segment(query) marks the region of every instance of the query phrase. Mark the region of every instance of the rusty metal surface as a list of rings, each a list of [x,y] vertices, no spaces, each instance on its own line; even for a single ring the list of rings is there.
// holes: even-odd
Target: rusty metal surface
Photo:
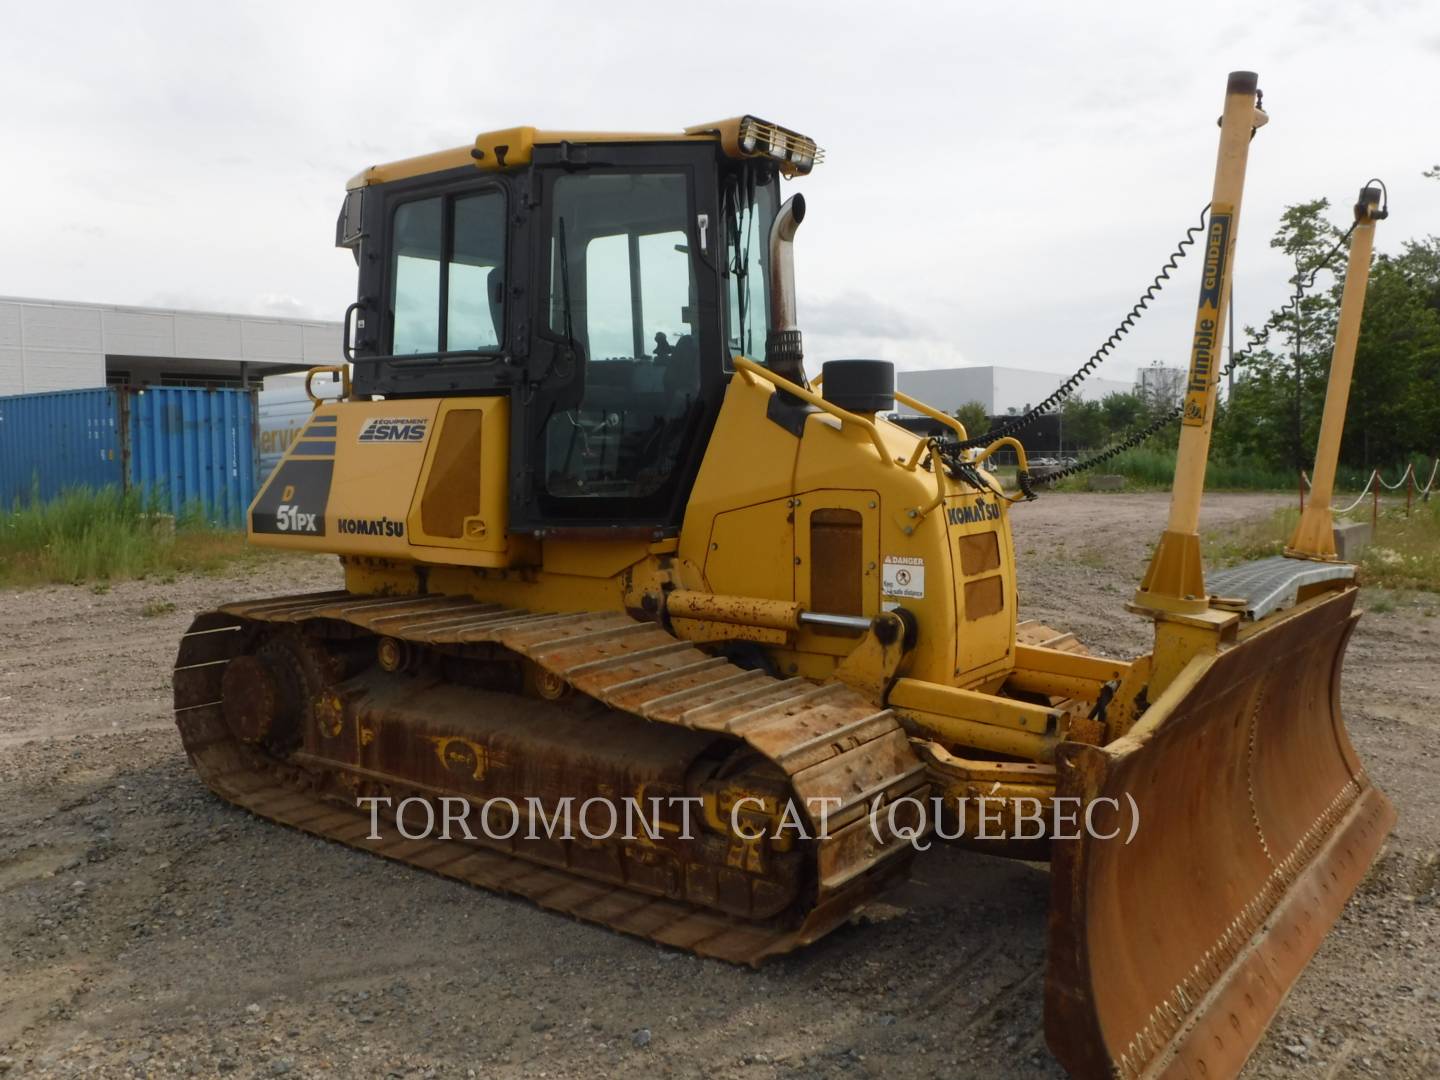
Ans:
[[[689,590],[677,589],[667,594],[665,602],[667,612],[673,617],[681,617],[702,621],[737,624],[781,630],[794,630],[798,627],[801,608],[799,603],[746,597],[727,596]]]
[[[1053,843],[1049,965],[1046,982],[1046,1039],[1061,1062],[1076,1076],[1223,1078],[1237,1075],[1285,994],[1338,915],[1394,821],[1394,809],[1364,773],[1350,745],[1339,711],[1339,672],[1353,617],[1354,588],[1285,613],[1245,642],[1221,653],[1166,715],[1148,716],[1129,735],[1103,748],[1066,744],[1057,758],[1060,796],[1135,798],[1140,819],[1133,842],[1087,838]],[[1099,814],[1100,831],[1129,822]]]
[[[909,861],[910,847],[890,836],[877,842],[864,816],[872,800],[925,794],[926,775],[894,717],[843,685],[776,679],[716,658],[650,624],[616,613],[535,614],[453,597],[357,597],[340,591],[235,604],[199,617],[183,640],[174,676],[178,726],[196,769],[217,794],[272,819],[490,888],[520,894],[546,907],[718,958],[752,964],[823,936]],[[311,776],[236,740],[226,725],[221,687],[229,661],[245,652],[255,627],[305,623],[312,629],[345,627],[422,646],[500,645],[582,694],[631,716],[716,738],[742,740],[783,777],[816,833],[826,806],[830,836],[805,845],[814,883],[786,920],[757,923],[681,900],[642,894],[622,881],[597,880],[536,862],[536,852],[492,850],[457,841],[367,842],[368,817],[326,801]],[[315,728],[342,729],[344,703],[315,710]],[[353,776],[367,776],[367,766],[352,759]]]

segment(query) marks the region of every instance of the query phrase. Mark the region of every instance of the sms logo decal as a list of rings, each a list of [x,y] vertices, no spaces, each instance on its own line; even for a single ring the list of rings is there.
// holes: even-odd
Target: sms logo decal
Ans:
[[[411,443],[420,442],[425,439],[427,420],[423,418],[402,418],[376,417],[366,422],[358,437],[359,443],[391,443],[396,442]]]

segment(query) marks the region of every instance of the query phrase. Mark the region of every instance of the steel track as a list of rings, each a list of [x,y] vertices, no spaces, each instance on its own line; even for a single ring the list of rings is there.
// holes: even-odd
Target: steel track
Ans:
[[[908,865],[911,848],[888,833],[882,813],[878,840],[870,812],[906,795],[926,795],[925,771],[894,716],[846,686],[777,678],[735,665],[676,638],[659,626],[618,613],[537,614],[455,597],[362,597],[338,591],[232,604],[198,617],[181,642],[174,675],[176,717],[186,750],[202,779],[217,795],[270,820],[491,890],[521,895],[545,908],[706,956],[752,965],[815,940],[846,920],[861,903]],[[320,631],[342,625],[421,646],[499,645],[609,707],[642,719],[740,739],[784,771],[800,806],[828,806],[826,838],[810,841],[814,887],[804,908],[785,919],[754,923],[674,897],[658,896],[527,858],[524,850],[457,840],[406,840],[396,834],[370,841],[370,816],[327,795],[313,773],[236,740],[223,717],[221,683],[226,666],[263,627],[288,624]]]

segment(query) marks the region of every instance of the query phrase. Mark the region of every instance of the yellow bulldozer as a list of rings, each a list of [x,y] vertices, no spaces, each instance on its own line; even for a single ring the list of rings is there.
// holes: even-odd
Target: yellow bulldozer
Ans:
[[[1352,751],[1338,710],[1341,657],[1357,617],[1355,572],[1329,549],[1329,493],[1349,371],[1377,206],[1362,197],[1312,510],[1287,555],[1205,578],[1196,534],[1247,152],[1260,123],[1255,75],[1237,71],[1227,85],[1170,519],[1130,609],[1154,621],[1154,650],[1125,662],[1090,654],[1068,634],[1018,620],[1010,506],[1034,493],[1023,445],[971,436],[958,421],[896,390],[890,363],[837,359],[806,380],[791,249],[806,203],[779,193],[823,158],[814,140],[750,115],[667,134],[551,132],[521,127],[480,135],[472,145],[366,169],[349,183],[336,234],[358,263],[358,298],[346,315],[347,364],[309,373],[339,383],[339,398],[324,398],[250,507],[249,534],[256,545],[340,556],[344,590],[229,604],[195,618],[173,671],[177,720],[189,758],[216,794],[271,820],[699,955],[747,964],[806,945],[845,923],[937,836],[1052,864],[1045,1026],[1052,1051],[1075,1076],[1234,1076],[1375,855],[1394,814]],[[885,418],[899,403],[945,431],[919,435]],[[1016,455],[1015,491],[991,467],[999,450]],[[578,832],[555,824],[578,807]]]

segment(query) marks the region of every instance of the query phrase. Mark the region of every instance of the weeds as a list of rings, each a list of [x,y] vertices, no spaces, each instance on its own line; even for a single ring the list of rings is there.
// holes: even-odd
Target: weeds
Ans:
[[[95,582],[92,591],[103,595],[111,581],[180,573],[217,571],[235,560],[260,558],[259,550],[248,547],[243,533],[214,529],[193,511],[182,515],[178,521],[161,511],[160,499],[109,489],[72,489],[49,501],[19,501],[8,511],[0,511],[0,586]]]
[[[140,613],[144,617],[151,618],[173,613],[176,609],[176,604],[171,601],[150,601],[143,606]]]
[[[1207,532],[1203,539],[1203,554],[1206,566],[1218,568],[1282,554],[1284,546],[1293,533],[1299,519],[1299,511],[1294,508],[1283,508],[1267,517],[1233,524],[1220,531]]]

